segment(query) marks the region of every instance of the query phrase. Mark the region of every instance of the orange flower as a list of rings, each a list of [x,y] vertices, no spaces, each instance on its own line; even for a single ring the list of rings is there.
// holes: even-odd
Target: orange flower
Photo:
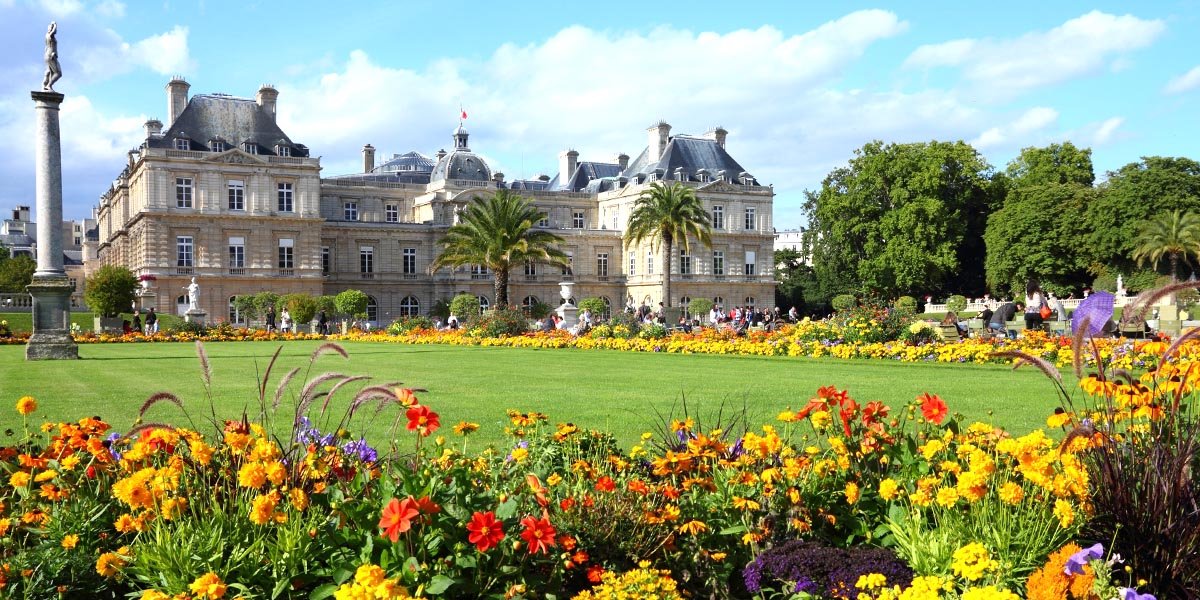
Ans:
[[[481,552],[485,552],[499,543],[505,536],[501,523],[497,521],[493,512],[489,511],[485,513],[475,512],[467,526],[469,534],[468,540]]]
[[[397,542],[400,534],[409,531],[412,526],[413,519],[417,517],[420,513],[417,502],[411,496],[402,501],[395,498],[391,499],[384,509],[378,526],[383,529],[385,534],[393,543]]]
[[[927,420],[936,424],[940,425],[944,420],[948,414],[948,406],[936,395],[932,395],[924,393],[917,398],[921,403],[921,409],[923,417]]]
[[[437,430],[440,426],[439,415],[425,406],[419,405],[408,409],[406,415],[408,419],[407,429],[410,431],[417,431],[421,435],[426,437]]]
[[[615,482],[610,476],[603,476],[595,483],[595,489],[600,492],[611,492],[615,490]]]
[[[29,415],[37,409],[37,402],[32,396],[23,396],[17,401],[16,406],[17,412],[24,416]]]
[[[548,518],[536,519],[532,516],[523,518],[520,522],[525,528],[521,535],[528,545],[529,554],[540,553],[548,553],[548,548],[556,546],[555,537],[556,531]]]
[[[418,400],[413,390],[408,388],[396,388],[395,393],[396,397],[400,404],[406,407],[413,407],[419,404]]]
[[[587,569],[587,578],[590,583],[601,583],[604,572],[605,574],[605,569],[599,565],[593,565]]]

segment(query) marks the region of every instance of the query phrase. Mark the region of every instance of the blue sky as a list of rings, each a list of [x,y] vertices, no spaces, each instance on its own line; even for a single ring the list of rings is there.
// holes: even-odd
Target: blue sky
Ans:
[[[802,195],[870,139],[894,142],[965,139],[1000,169],[1022,148],[1067,140],[1091,149],[1099,175],[1150,154],[1200,158],[1200,1],[1118,2],[896,3],[697,2],[680,3],[608,2],[589,5],[554,2],[139,2],[112,0],[0,0],[0,137],[10,141],[9,159],[0,163],[0,209],[33,202],[33,149],[22,142],[32,138],[34,112],[27,92],[41,83],[44,26],[57,18],[64,76],[57,89],[68,95],[63,110],[65,215],[84,217],[123,166],[126,151],[140,144],[144,120],[165,117],[165,83],[174,73],[186,76],[194,93],[222,92],[251,98],[262,82],[279,87],[279,119],[290,136],[321,156],[325,174],[353,173],[361,163],[359,149],[369,142],[385,155],[415,150],[430,155],[449,145],[460,103],[468,111],[471,146],[511,179],[556,173],[558,153],[571,146],[586,160],[611,160],[619,151],[634,155],[645,147],[645,127],[663,118],[679,133],[699,134],[718,124],[730,131],[727,148],[751,174],[776,188],[775,223],[778,228],[802,225]]]

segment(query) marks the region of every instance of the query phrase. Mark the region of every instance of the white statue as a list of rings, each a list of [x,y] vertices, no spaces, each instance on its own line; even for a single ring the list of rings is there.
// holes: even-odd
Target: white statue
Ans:
[[[61,68],[58,56],[57,42],[56,38],[57,26],[56,22],[52,22],[48,27],[45,39],[45,52],[44,56],[46,65],[46,70],[43,82],[43,91],[54,92],[53,86],[62,76]]]
[[[1116,295],[1121,296],[1125,296],[1125,289],[1123,283],[1123,278],[1122,274],[1118,274],[1116,281]]]
[[[199,311],[199,295],[200,287],[196,281],[196,277],[192,277],[189,285],[184,288],[188,291],[189,311]]]

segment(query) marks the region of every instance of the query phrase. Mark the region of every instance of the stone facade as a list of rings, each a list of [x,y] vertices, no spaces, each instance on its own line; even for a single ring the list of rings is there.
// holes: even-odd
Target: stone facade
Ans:
[[[473,293],[489,304],[494,300],[491,274],[474,269],[428,271],[440,238],[470,200],[506,187],[530,199],[549,216],[542,225],[563,237],[572,268],[532,264],[511,274],[509,298],[515,303],[542,302],[556,306],[560,281],[573,281],[576,298],[605,297],[616,311],[628,304],[660,302],[662,257],[647,244],[625,249],[620,238],[637,196],[657,180],[691,187],[719,220],[713,230],[713,248],[693,244],[690,257],[672,256],[672,305],[696,297],[716,298],[723,305],[774,306],[772,209],[773,190],[759,184],[724,151],[725,133],[722,128],[703,136],[669,136],[670,126],[660,122],[649,129],[647,149],[632,162],[623,154],[614,163],[580,162],[574,150],[562,153],[558,177],[508,182],[468,148],[469,135],[461,125],[451,134],[452,149],[428,158],[413,151],[376,166],[374,147],[364,146],[363,173],[321,179],[320,162],[273,125],[278,92],[265,87],[254,101],[217,95],[186,98],[186,84],[177,79],[167,85],[171,121],[165,132],[157,121],[147,123],[147,139],[100,201],[97,211],[99,242],[87,265],[120,264],[157,279],[149,302],[161,312],[179,313],[186,305],[184,286],[193,275],[202,285],[201,306],[215,322],[238,317],[229,310],[232,297],[268,290],[283,293],[335,294],[346,289],[360,289],[371,297],[371,320],[382,325],[407,314],[426,314],[435,303],[461,293]],[[290,186],[291,206],[283,206],[283,184]]]

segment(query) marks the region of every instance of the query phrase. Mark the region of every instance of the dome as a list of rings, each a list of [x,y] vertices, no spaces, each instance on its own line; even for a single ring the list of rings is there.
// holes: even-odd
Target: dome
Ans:
[[[481,181],[490,181],[492,176],[490,168],[484,160],[470,151],[467,143],[468,133],[460,124],[453,134],[454,150],[440,158],[434,167],[431,177],[431,181],[450,179]]]
[[[429,173],[435,168],[435,161],[415,151],[411,151],[406,153],[394,155],[392,159],[385,162],[377,167],[373,172],[382,173],[403,172],[407,173],[414,172],[421,173],[419,172]]]

